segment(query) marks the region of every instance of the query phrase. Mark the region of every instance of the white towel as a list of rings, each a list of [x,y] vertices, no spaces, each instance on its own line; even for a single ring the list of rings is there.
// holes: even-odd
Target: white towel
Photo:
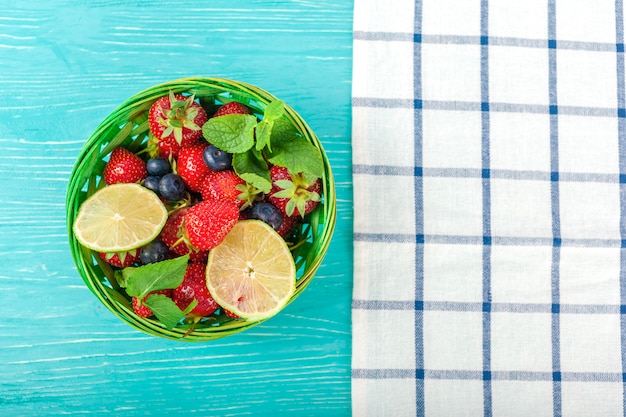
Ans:
[[[623,0],[355,0],[353,100],[354,255],[352,391],[354,417],[557,416],[625,416],[626,350],[626,108]]]

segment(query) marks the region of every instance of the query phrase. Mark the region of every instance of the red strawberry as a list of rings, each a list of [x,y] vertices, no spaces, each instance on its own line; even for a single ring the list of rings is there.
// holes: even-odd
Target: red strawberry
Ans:
[[[180,146],[187,146],[194,143],[202,137],[202,125],[207,121],[207,115],[205,111],[199,104],[194,101],[194,96],[187,97],[180,94],[174,94],[171,90],[169,95],[159,98],[150,108],[148,117],[150,132],[161,141],[166,141],[173,138]]]
[[[234,313],[226,309],[222,308],[224,312],[229,318],[236,319],[240,319],[240,317]]]
[[[155,294],[162,294],[168,297],[172,298],[172,290],[167,289],[165,290],[161,290],[149,293],[143,299],[141,303],[139,302],[139,298],[134,296],[132,298],[132,303],[133,309],[138,316],[146,318],[152,316],[153,314],[152,310],[145,305],[144,303],[149,296]]]
[[[199,303],[188,313],[193,316],[207,316],[215,312],[219,307],[209,292],[206,285],[206,263],[200,262],[190,262],[187,268],[183,281],[173,292],[173,300],[181,310],[187,308],[194,299]]]
[[[251,203],[250,199],[254,199],[254,195],[248,190],[247,183],[242,179],[232,170],[227,170],[209,173],[203,180],[201,184],[201,192],[203,200],[213,199],[230,201],[236,204],[240,209],[249,206]]]
[[[208,251],[219,245],[234,226],[238,220],[239,214],[239,210],[236,204],[227,201],[210,199],[202,201],[189,208],[184,217],[183,228],[183,232],[188,241],[195,247],[203,251]]]
[[[181,147],[179,143],[174,138],[170,136],[171,137],[166,137],[161,139],[157,141],[158,156],[166,158],[172,157],[173,158],[177,158]]]
[[[117,147],[112,152],[108,162],[105,167],[103,175],[106,184],[110,185],[116,183],[137,183],[142,181],[147,175],[146,166],[144,161],[136,155],[126,149],[121,147]]]
[[[170,249],[175,255],[184,255],[189,254],[191,260],[204,260],[208,254],[206,251],[200,251],[190,245],[183,235],[183,227],[182,229],[185,213],[188,211],[189,207],[182,207],[172,212],[161,232],[160,238]]]
[[[250,114],[250,109],[244,105],[238,102],[232,101],[234,102],[229,102],[221,106],[213,116],[213,117],[217,117],[232,114]]]
[[[110,253],[105,253],[103,252],[99,254],[103,260],[111,265],[118,267],[123,268],[130,266],[139,261],[140,257],[140,252],[138,249],[134,249],[126,252]]]
[[[296,215],[303,217],[314,209],[320,201],[321,181],[319,178],[300,173],[291,174],[286,167],[274,166],[270,170],[270,176],[272,180],[272,188],[269,195],[270,202],[275,205],[285,214],[289,217]]]
[[[204,177],[212,171],[204,162],[202,157],[204,149],[209,145],[204,140],[203,142],[188,146],[181,147],[178,154],[177,165],[178,174],[182,177],[186,186],[190,191],[199,192],[201,191],[201,185]]]
[[[299,221],[300,217],[296,215],[290,217],[283,214],[283,220],[280,226],[276,230],[279,235],[284,238],[292,231]]]

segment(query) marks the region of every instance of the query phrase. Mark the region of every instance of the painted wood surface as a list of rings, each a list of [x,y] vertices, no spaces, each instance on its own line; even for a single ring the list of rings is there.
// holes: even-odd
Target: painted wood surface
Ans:
[[[350,309],[352,278],[352,213],[350,111],[352,36],[352,2],[347,0],[243,0],[187,1],[181,0],[19,0],[0,7],[0,197],[3,209],[0,227],[0,416],[95,415],[302,416],[350,416]],[[127,97],[154,84],[187,76],[221,76],[253,83],[275,94],[300,112],[318,134],[329,155],[337,183],[338,217],[336,232],[327,257],[307,291],[279,315],[245,333],[211,343],[195,344],[168,341],[139,333],[117,319],[90,294],[77,273],[68,250],[64,201],[67,182],[76,154],[95,127]]]

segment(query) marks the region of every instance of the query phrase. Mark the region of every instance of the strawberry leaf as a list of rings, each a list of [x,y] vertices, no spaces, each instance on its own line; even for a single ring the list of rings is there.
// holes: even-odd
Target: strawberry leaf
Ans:
[[[165,325],[167,329],[173,329],[185,316],[191,310],[197,305],[197,301],[193,300],[187,308],[183,311],[178,307],[172,299],[162,294],[152,294],[147,297],[144,304],[150,309],[161,323]]]
[[[126,277],[126,291],[129,296],[134,296],[142,299],[151,292],[167,289],[173,289],[179,286],[183,281],[187,266],[189,254],[181,257],[141,266],[132,269]]]
[[[231,153],[240,153],[245,152],[254,146],[254,129],[257,124],[257,119],[254,115],[235,114],[222,116],[209,119],[202,127],[202,132],[204,137],[208,142],[225,151]]]

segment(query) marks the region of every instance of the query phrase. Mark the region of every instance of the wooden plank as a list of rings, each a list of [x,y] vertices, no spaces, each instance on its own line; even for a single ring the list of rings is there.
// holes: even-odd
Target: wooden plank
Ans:
[[[19,1],[0,13],[0,170],[4,212],[0,220],[0,410],[1,415],[37,416],[61,414],[255,416],[283,415],[332,416],[350,415],[350,307],[352,279],[352,212],[350,116],[352,1],[276,1],[260,0],[195,2],[182,1],[65,0]],[[108,312],[86,289],[76,271],[68,249],[64,201],[68,177],[83,142],[105,117],[130,95],[159,82],[196,75],[229,77],[259,85],[291,104],[317,132],[331,159],[337,184],[338,224],[329,254],[309,288],[279,316],[245,333],[215,342],[193,344],[161,340],[135,331]]]

